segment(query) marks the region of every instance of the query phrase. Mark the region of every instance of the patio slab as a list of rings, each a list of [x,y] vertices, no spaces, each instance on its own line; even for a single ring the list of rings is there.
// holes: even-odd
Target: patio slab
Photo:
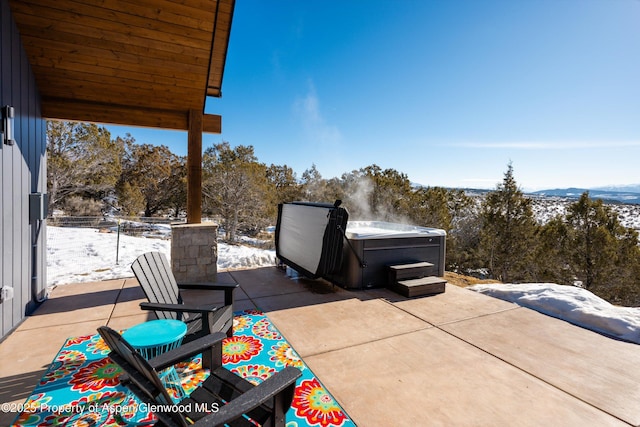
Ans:
[[[473,425],[577,425],[640,425],[640,346],[620,342],[570,324],[494,298],[447,285],[446,293],[428,297],[409,299],[386,290],[348,291],[321,281],[293,279],[275,267],[229,272],[226,278],[239,283],[234,309],[259,308],[265,312],[358,426]],[[134,279],[59,286],[41,307],[0,344],[0,402],[23,403],[67,337],[94,333],[99,325],[107,324],[117,329],[124,329],[147,319],[148,314],[139,310],[138,303],[144,300]],[[0,412],[0,425],[8,425],[16,414]]]
[[[71,318],[78,322],[82,322],[95,320],[108,319],[114,309],[118,297],[125,282],[124,280],[114,280],[112,281],[71,284],[56,287],[46,301],[30,316],[21,324],[21,329],[33,329],[55,325],[64,325],[69,323]]]
[[[518,305],[495,298],[486,298],[482,294],[450,284],[446,284],[445,292],[424,298],[406,298],[386,289],[381,289],[370,292],[389,301],[398,308],[434,325],[439,325],[469,319],[518,308]]]
[[[484,350],[534,376],[633,425],[640,425],[640,345],[618,341],[525,308],[519,309],[446,325],[442,329]]]
[[[431,327],[431,325],[394,307],[382,300],[369,300],[363,301],[357,298],[343,300],[274,311],[267,311],[269,317],[300,355],[304,358],[308,356],[366,343]]]
[[[624,423],[548,384],[437,328],[432,328],[304,358],[308,365],[323,382],[359,426],[534,426],[551,425],[576,426],[585,424],[603,426],[618,426]]]
[[[274,267],[272,268],[260,268],[256,269],[232,271],[230,274],[234,281],[240,284],[244,292],[252,299],[270,296],[305,292],[304,286],[300,286],[306,281],[304,279],[298,280],[294,280],[286,277],[283,271]]]
[[[131,315],[137,315],[141,313],[140,302],[147,301],[141,287],[137,286],[135,287],[123,287],[117,297],[114,308],[111,315],[113,317],[121,317]]]

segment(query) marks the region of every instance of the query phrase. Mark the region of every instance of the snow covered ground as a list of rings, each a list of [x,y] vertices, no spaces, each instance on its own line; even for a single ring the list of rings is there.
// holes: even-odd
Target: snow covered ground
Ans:
[[[540,223],[544,224],[557,215],[565,216],[568,207],[576,202],[576,199],[571,199],[560,197],[532,197],[532,208],[535,216]],[[631,228],[640,231],[640,205],[636,204],[604,204],[616,213],[621,224],[625,227]]]
[[[532,201],[532,209],[535,217],[539,223],[544,224],[553,218],[558,215],[565,216],[568,207],[576,202],[577,198],[572,198],[556,196],[544,196],[540,195],[526,194]],[[621,224],[625,227],[632,228],[640,232],[640,204],[617,204],[605,203],[606,206],[616,213]],[[467,195],[474,198],[479,205],[487,194],[476,190],[468,190]]]
[[[120,235],[118,243],[116,233],[102,233],[95,229],[79,228],[65,228],[48,226],[47,231],[48,268],[47,273],[49,286],[71,283],[99,281],[133,276],[130,265],[138,255],[150,251],[160,251],[170,257],[170,240],[164,239]],[[476,285],[468,288],[478,292],[515,303],[613,337],[640,344],[640,308],[630,308],[614,306],[581,288],[545,283],[530,284],[504,284]],[[219,271],[275,265],[275,251],[254,248],[247,246],[218,243],[218,267]]]
[[[137,256],[150,251],[158,251],[163,253],[170,259],[170,240],[166,239],[127,236],[121,233],[118,240],[118,233],[109,233],[90,228],[72,228],[47,226],[47,282],[48,286],[70,283],[89,282],[128,277],[134,277],[130,267]],[[252,268],[275,265],[275,250],[256,249],[248,246],[218,243],[218,271],[222,271],[243,268]]]
[[[480,284],[469,287],[469,289],[494,297],[505,300],[572,323],[620,339],[640,344],[640,308],[615,306],[582,288],[548,283],[530,283],[528,284]]]

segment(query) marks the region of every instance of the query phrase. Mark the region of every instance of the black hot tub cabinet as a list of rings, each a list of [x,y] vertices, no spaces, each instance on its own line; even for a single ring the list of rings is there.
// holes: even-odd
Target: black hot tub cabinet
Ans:
[[[322,277],[348,289],[364,289],[388,286],[389,266],[419,263],[428,263],[433,265],[423,275],[440,277],[444,276],[446,234],[444,230],[396,223],[373,221],[348,221],[348,212],[336,200],[336,204],[300,202],[279,204],[275,239],[276,247],[276,256],[284,263],[300,273],[312,278]]]
[[[392,265],[407,264],[423,262],[433,264],[427,275],[444,277],[445,267],[446,231],[439,229],[395,223],[376,221],[351,221],[347,223],[341,268],[337,274],[330,275],[327,279],[347,289],[367,289],[388,286],[388,268]]]

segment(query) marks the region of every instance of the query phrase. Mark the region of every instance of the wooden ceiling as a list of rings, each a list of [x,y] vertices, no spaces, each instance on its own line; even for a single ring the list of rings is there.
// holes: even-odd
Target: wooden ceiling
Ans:
[[[44,118],[187,130],[189,110],[204,112],[206,96],[220,97],[235,0],[10,0],[11,9],[40,91],[42,103],[42,113]],[[216,115],[204,115],[203,131],[221,133],[221,117]]]

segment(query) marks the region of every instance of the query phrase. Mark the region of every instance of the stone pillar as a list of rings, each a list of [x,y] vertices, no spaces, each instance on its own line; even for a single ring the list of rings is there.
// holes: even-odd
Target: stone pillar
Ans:
[[[172,225],[171,259],[172,269],[177,282],[196,283],[215,282],[217,278],[217,235],[218,225],[214,223],[197,223],[197,224]]]

